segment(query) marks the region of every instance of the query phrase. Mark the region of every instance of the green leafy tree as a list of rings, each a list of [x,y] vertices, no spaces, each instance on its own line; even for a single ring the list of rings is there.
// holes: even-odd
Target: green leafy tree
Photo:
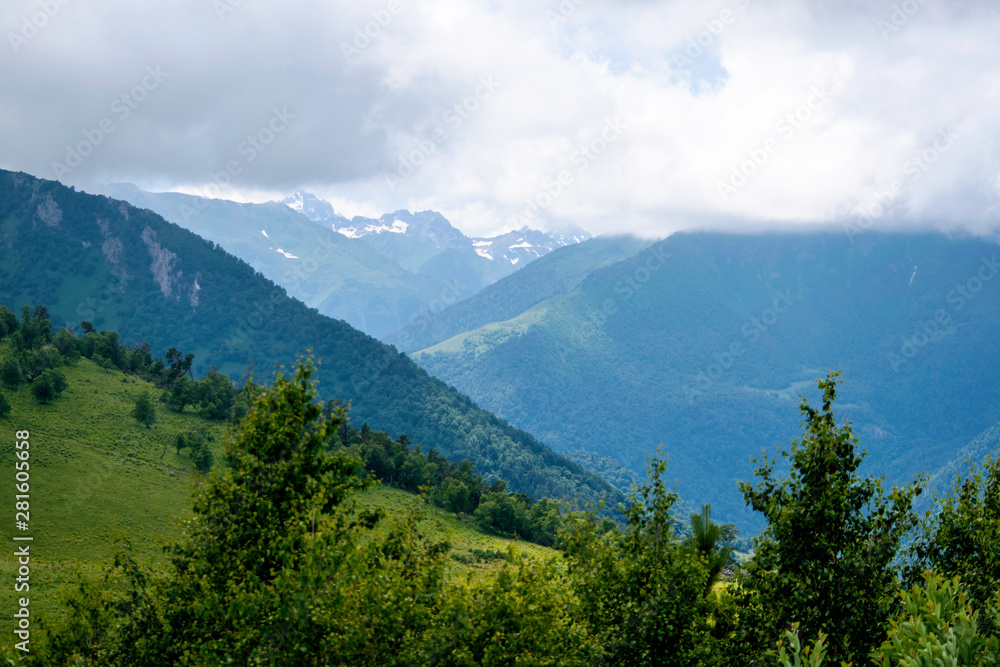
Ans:
[[[214,464],[214,455],[209,448],[206,443],[202,443],[202,445],[192,450],[191,457],[198,471],[204,473],[210,472]]]
[[[0,306],[0,340],[12,335],[18,330],[19,326],[17,317],[15,313],[5,306]]]
[[[468,586],[453,586],[441,604],[440,612],[433,616],[429,627],[398,664],[412,665],[479,665],[495,667],[514,665],[547,665],[582,666],[602,664],[602,647],[581,620],[566,577],[553,560],[536,564],[512,553],[506,557],[514,562],[502,568],[494,578]]]
[[[183,375],[175,381],[167,396],[167,404],[171,410],[181,413],[187,405],[197,404],[199,397],[199,388],[198,383]]]
[[[61,327],[52,339],[52,344],[64,360],[70,362],[74,362],[80,359],[81,355],[79,347],[79,340],[69,328]]]
[[[799,623],[805,636],[816,637],[821,630],[829,636],[827,648],[831,658],[861,664],[884,634],[884,627],[897,608],[898,582],[893,565],[904,533],[917,522],[911,504],[921,490],[921,483],[884,493],[880,479],[858,477],[857,470],[864,456],[855,451],[856,440],[848,423],[838,426],[833,410],[839,373],[832,373],[817,383],[823,394],[822,410],[813,409],[803,398],[800,408],[805,418],[805,435],[780,454],[789,460],[790,469],[786,478],[776,476],[774,460],[766,460],[756,472],[758,485],[740,484],[748,504],[765,516],[768,524],[742,582],[743,607],[740,611],[746,650],[759,653],[774,644],[793,623]]]
[[[949,579],[928,570],[923,575],[923,584],[900,592],[902,610],[891,623],[887,638],[872,655],[875,662],[884,667],[900,665],[907,667],[935,667],[941,665],[1000,665],[1000,640],[995,634],[982,632],[983,626],[1000,628],[1000,590],[983,608],[977,609],[970,604],[965,588],[959,577]]]
[[[42,373],[45,369],[54,369],[63,365],[63,359],[57,348],[50,346],[46,346],[34,351],[25,350],[20,353],[20,366],[24,373],[27,381],[31,382]]]
[[[16,349],[21,351],[37,349],[51,342],[51,325],[46,308],[37,305],[33,315],[29,306],[25,305],[22,309],[22,321],[16,332],[12,337]]]
[[[51,369],[46,369],[32,382],[31,386],[32,394],[39,403],[44,404],[51,400],[55,400],[68,386],[67,380],[63,374],[58,371]]]
[[[607,532],[607,527],[593,512],[569,513],[561,535],[571,588],[579,600],[580,614],[604,645],[607,663],[618,665],[681,665],[712,664],[716,662],[708,623],[709,607],[704,595],[708,574],[705,564],[674,539],[671,510],[678,496],[667,491],[663,479],[666,463],[659,457],[650,462],[648,482],[631,494],[629,504],[623,508],[626,520],[624,529]]]
[[[24,379],[20,365],[16,359],[12,358],[7,358],[0,367],[0,381],[7,389],[17,389],[24,381]]]
[[[987,456],[982,466],[972,467],[966,477],[957,479],[952,493],[938,500],[937,507],[928,512],[921,524],[922,530],[910,547],[910,564],[907,570],[907,581],[914,586],[921,583],[924,570],[934,570],[948,577],[960,576],[965,591],[975,606],[985,605],[1000,587],[1000,456]],[[1000,626],[991,629],[1000,631]]]
[[[143,391],[135,400],[132,416],[141,424],[149,428],[156,422],[157,418],[154,402],[149,391]]]
[[[209,419],[221,420],[229,418],[232,414],[237,391],[228,376],[218,372],[214,365],[198,384],[198,396],[199,410],[202,415]]]
[[[5,418],[11,413],[12,407],[5,395],[1,390],[0,393],[0,418]]]
[[[563,526],[563,522],[560,502],[552,499],[544,498],[532,504],[528,512],[528,533],[525,538],[542,545],[552,547],[558,545],[559,533]]]

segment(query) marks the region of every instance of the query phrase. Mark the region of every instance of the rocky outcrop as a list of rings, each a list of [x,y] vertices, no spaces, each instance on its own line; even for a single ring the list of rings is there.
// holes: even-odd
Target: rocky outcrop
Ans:
[[[164,296],[170,298],[174,296],[175,292],[173,284],[175,279],[182,277],[180,271],[173,277],[172,272],[177,258],[176,254],[168,250],[159,244],[155,231],[147,225],[142,232],[142,237],[151,258],[151,271]]]
[[[36,212],[38,219],[45,223],[48,227],[58,227],[63,218],[62,210],[50,195],[47,195],[44,201],[38,207]]]

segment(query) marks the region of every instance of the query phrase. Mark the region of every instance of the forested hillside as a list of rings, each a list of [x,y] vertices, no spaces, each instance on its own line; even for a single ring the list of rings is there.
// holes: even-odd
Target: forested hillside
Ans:
[[[899,484],[920,470],[935,471],[1000,416],[1000,343],[992,333],[1000,326],[999,246],[986,240],[929,234],[865,234],[850,240],[843,233],[743,235],[676,234],[616,264],[591,272],[576,290],[541,301],[515,317],[463,333],[413,355],[422,366],[466,392],[479,403],[563,451],[586,450],[618,459],[637,472],[643,470],[645,453],[664,443],[681,495],[693,503],[712,501],[720,518],[747,526],[756,521],[744,506],[736,485],[749,458],[794,436],[796,402],[829,367],[845,369],[844,413],[865,437],[871,463]]]
[[[411,352],[428,347],[460,333],[491,323],[512,318],[536,303],[552,296],[565,293],[577,287],[588,274],[603,266],[609,265],[635,254],[651,242],[628,236],[610,236],[591,239],[556,250],[476,294],[457,303],[419,317],[387,340],[406,352]]]
[[[15,429],[29,445],[23,455],[11,446],[0,449],[0,464],[13,470],[18,462],[27,476],[29,529],[37,562],[32,561],[32,614],[51,626],[61,621],[69,611],[58,603],[60,587],[74,583],[77,566],[88,573],[99,569],[125,541],[145,565],[160,568],[167,563],[161,544],[179,534],[178,520],[190,517],[189,487],[212,469],[226,469],[222,441],[248,410],[247,396],[222,375],[210,371],[203,377],[191,377],[189,359],[173,352],[154,360],[148,348],[128,349],[120,344],[117,332],[91,330],[77,337],[65,329],[53,331],[44,306],[17,315],[0,306],[0,429]],[[558,502],[532,500],[506,492],[503,480],[487,485],[468,461],[451,463],[434,451],[423,452],[403,438],[399,442],[370,427],[352,428],[345,423],[327,434],[327,449],[356,457],[358,477],[383,482],[359,496],[360,507],[384,511],[413,511],[421,486],[430,490],[418,504],[426,508],[420,527],[450,544],[449,576],[477,575],[504,562],[513,536],[553,545],[561,520]],[[5,508],[4,535],[9,539],[17,535],[13,504]],[[513,506],[521,508],[518,526],[508,526],[498,509]],[[552,556],[543,547],[521,541],[518,549],[530,557]],[[17,596],[7,587],[0,602],[14,609]],[[16,622],[6,616],[0,626],[7,636]],[[4,561],[2,571],[14,577],[15,565]],[[332,402],[322,406],[328,415],[341,410]]]
[[[318,400],[310,366],[301,364],[289,377],[278,376],[270,387],[248,386],[246,411],[236,428],[222,437],[225,466],[192,484],[190,518],[163,542],[166,560],[151,560],[127,540],[120,540],[102,566],[55,576],[71,583],[60,594],[33,581],[32,600],[18,599],[18,627],[0,649],[11,665],[268,665],[466,665],[557,664],[571,666],[835,665],[994,664],[1000,656],[1000,572],[996,560],[1000,461],[994,459],[957,482],[955,494],[922,517],[912,510],[923,483],[885,489],[882,478],[860,474],[856,436],[834,413],[838,374],[820,380],[821,406],[800,403],[804,434],[780,452],[790,469],[778,470],[772,460],[757,460],[753,480],[740,485],[745,500],[764,516],[767,528],[752,559],[732,573],[724,534],[732,528],[713,523],[709,507],[691,517],[691,538],[678,540],[671,527],[676,496],[664,484],[665,461],[652,459],[649,479],[631,495],[622,527],[587,512],[570,514],[558,532],[561,554],[471,549],[469,555],[502,561],[498,567],[463,578],[446,576],[449,565],[469,558],[450,558],[454,544],[422,519],[420,506],[364,501],[372,482],[358,474],[360,460],[329,443],[346,425],[343,412]],[[52,436],[23,429],[16,433],[17,458],[43,461],[38,478],[52,480],[45,469],[66,465],[52,454]],[[155,472],[141,446],[126,456],[129,473],[135,460]],[[37,572],[53,575],[53,567],[33,562]]]
[[[311,351],[322,363],[317,373],[326,399],[350,401],[352,423],[372,423],[396,437],[404,434],[427,450],[432,447],[451,460],[469,459],[489,482],[506,478],[512,490],[532,496],[596,501],[602,493],[616,494],[605,481],[558,455],[526,433],[478,408],[473,401],[428,375],[406,357],[340,321],[328,318],[288,297],[282,289],[218,247],[150,213],[109,198],[78,193],[59,184],[4,170],[0,175],[0,302],[17,308],[26,303],[48,303],[54,325],[77,326],[86,319],[99,329],[117,330],[126,344],[148,342],[158,355],[171,346],[194,356],[194,373],[204,373],[211,364],[235,379],[244,375],[249,364],[260,379],[270,378],[275,368]]]
[[[211,199],[179,193],[150,193],[126,184],[105,187],[106,194],[124,200],[141,209],[147,209],[219,246],[248,263],[268,279],[279,285],[290,295],[323,314],[342,320],[375,337],[387,335],[405,324],[444,289],[444,280],[405,269],[361,239],[348,238],[336,232],[328,225],[319,225],[281,203],[245,204],[219,199]]]

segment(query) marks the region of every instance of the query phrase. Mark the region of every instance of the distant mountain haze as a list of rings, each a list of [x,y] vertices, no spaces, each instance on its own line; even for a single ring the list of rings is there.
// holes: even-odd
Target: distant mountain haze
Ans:
[[[516,269],[516,262],[492,261],[476,251],[472,242],[438,213],[398,211],[375,219],[356,217],[350,220],[336,212],[331,204],[308,193],[295,193],[281,202],[257,204],[205,198],[179,193],[150,193],[129,184],[114,184],[103,187],[101,192],[151,210],[225,248],[286,289],[290,295],[325,314],[342,320],[382,340],[424,315],[436,303],[450,304],[468,297]],[[530,260],[566,243],[576,242],[570,237],[551,238],[540,232],[533,232],[543,240]]]
[[[351,423],[406,435],[426,452],[431,448],[455,462],[467,457],[488,479],[507,479],[513,492],[594,502],[605,492],[614,503],[621,495],[603,480],[477,406],[472,401],[426,373],[404,355],[339,320],[327,317],[287,295],[284,289],[223,248],[151,212],[111,198],[76,192],[58,183],[0,169],[0,302],[19,312],[22,305],[46,305],[56,327],[90,321],[96,328],[118,331],[125,345],[148,342],[159,356],[172,346],[195,355],[194,374],[200,375],[213,365],[236,380],[251,370],[259,381],[267,381],[279,366],[291,367],[300,356],[311,356],[320,362],[316,374],[321,398],[351,402]],[[283,258],[266,244],[290,242],[302,223],[321,236],[306,235],[303,245],[318,237],[333,254],[348,246],[359,255],[345,251],[339,256],[376,273],[357,259],[364,248],[386,267],[395,266],[359,241],[322,229],[282,204],[244,205],[212,200],[196,202],[181,195],[157,196],[160,205],[205,207],[195,217],[201,225],[243,240],[245,250]],[[260,233],[263,220],[270,220],[270,241]],[[309,248],[288,246],[303,258]],[[249,242],[258,235],[266,242],[260,245]]]
[[[1000,246],[987,240],[930,234],[863,234],[852,239],[837,233],[735,235],[686,233],[672,236],[564,284],[566,290],[529,304],[514,274],[471,300],[443,311],[439,332],[453,332],[455,321],[480,324],[412,354],[416,361],[484,406],[567,453],[581,451],[611,457],[637,472],[644,471],[646,455],[662,442],[670,458],[668,474],[691,503],[712,502],[720,519],[750,526],[759,521],[745,506],[736,484],[753,476],[750,458],[800,435],[799,394],[817,400],[815,381],[831,368],[844,370],[838,410],[852,422],[868,457],[865,469],[900,484],[922,470],[933,474],[1000,417],[1000,337]],[[487,296],[494,302],[517,302],[522,311],[484,324],[468,311]],[[542,257],[530,267],[535,276],[560,273],[550,266],[597,240]]]

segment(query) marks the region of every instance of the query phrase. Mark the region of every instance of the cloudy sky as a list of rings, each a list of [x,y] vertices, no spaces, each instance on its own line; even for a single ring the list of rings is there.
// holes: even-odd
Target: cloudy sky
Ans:
[[[867,210],[877,224],[940,225],[989,230],[1000,220],[1000,9],[995,1],[887,0],[706,0],[674,2],[579,0],[387,0],[341,3],[282,3],[265,0],[7,0],[0,8],[0,166],[87,188],[101,182],[130,181],[153,190],[179,190],[249,201],[268,200],[302,188],[328,198],[346,215],[381,213],[399,208],[440,210],[466,233],[488,233],[525,224],[549,229],[573,222],[595,233],[629,230],[651,236],[702,225],[842,224]]]

